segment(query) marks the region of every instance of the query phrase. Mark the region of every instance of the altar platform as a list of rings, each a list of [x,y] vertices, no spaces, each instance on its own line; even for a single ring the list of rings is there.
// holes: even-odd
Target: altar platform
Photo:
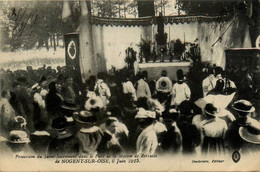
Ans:
[[[145,69],[148,73],[148,79],[152,80],[156,80],[160,78],[162,69],[163,70],[166,70],[168,73],[168,77],[172,80],[177,80],[177,76],[176,74],[178,69],[182,69],[185,75],[188,72],[191,65],[191,62],[189,61],[185,61],[175,60],[171,62],[170,61],[160,62],[150,62],[138,63],[139,72],[140,71],[144,71]]]

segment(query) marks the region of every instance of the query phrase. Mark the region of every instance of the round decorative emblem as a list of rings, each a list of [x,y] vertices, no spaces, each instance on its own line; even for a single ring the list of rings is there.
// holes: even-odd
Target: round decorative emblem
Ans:
[[[256,40],[256,48],[260,48],[260,36],[259,34]]]
[[[76,45],[74,41],[73,40],[69,42],[67,49],[68,54],[71,59],[75,59],[76,55]]]
[[[232,158],[235,163],[236,163],[240,160],[241,156],[239,152],[238,151],[234,151],[232,155]]]

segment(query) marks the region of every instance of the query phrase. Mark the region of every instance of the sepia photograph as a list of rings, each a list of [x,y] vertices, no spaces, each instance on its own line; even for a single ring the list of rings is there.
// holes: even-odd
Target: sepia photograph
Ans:
[[[260,156],[260,0],[20,0],[0,0],[0,155],[0,171],[160,171],[260,171]]]

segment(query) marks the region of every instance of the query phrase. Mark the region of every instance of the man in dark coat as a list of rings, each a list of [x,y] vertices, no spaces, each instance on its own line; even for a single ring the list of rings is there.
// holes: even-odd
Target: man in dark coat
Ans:
[[[57,134],[57,137],[56,137],[50,141],[49,147],[48,150],[48,154],[53,155],[78,155],[79,153],[80,143],[79,139],[70,133],[68,129],[69,129],[69,124],[66,119],[67,118],[61,117],[60,118],[56,118],[52,123],[52,128],[56,130]]]
[[[255,111],[255,109],[249,101],[245,100],[238,100],[232,105],[233,109],[237,112],[237,119],[229,124],[228,127],[228,129],[225,136],[225,144],[231,153],[236,150],[239,151],[243,146],[243,139],[240,137],[239,132],[239,128],[244,126],[244,127],[255,123],[259,123],[259,122],[249,116],[250,114],[251,113]]]
[[[170,109],[168,113],[163,114],[164,125],[165,123],[167,130],[167,131],[163,136],[162,140],[161,145],[162,148],[165,153],[176,153],[180,152],[182,145],[182,138],[181,133],[176,123],[177,120],[179,116],[178,112],[174,109]]]

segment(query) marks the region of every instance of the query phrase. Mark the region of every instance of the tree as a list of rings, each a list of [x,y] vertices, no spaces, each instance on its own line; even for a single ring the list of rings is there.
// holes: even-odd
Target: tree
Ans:
[[[58,42],[57,37],[66,33],[71,29],[68,24],[63,22],[61,18],[62,8],[63,2],[59,1],[5,1],[0,3],[2,8],[1,13],[1,29],[4,36],[1,47],[3,51],[14,51],[18,49],[30,49],[35,47],[40,48],[44,46],[47,49],[49,49],[49,41],[51,36],[53,41]],[[55,49],[56,44],[52,43]]]
[[[200,14],[209,15],[220,15],[229,14],[234,12],[234,7],[236,6],[237,2],[238,1],[232,0],[228,1],[224,0],[209,0],[211,1],[199,0],[194,1],[190,0],[177,0],[176,5],[176,6],[178,9],[179,10],[185,11],[187,14],[192,15]]]

